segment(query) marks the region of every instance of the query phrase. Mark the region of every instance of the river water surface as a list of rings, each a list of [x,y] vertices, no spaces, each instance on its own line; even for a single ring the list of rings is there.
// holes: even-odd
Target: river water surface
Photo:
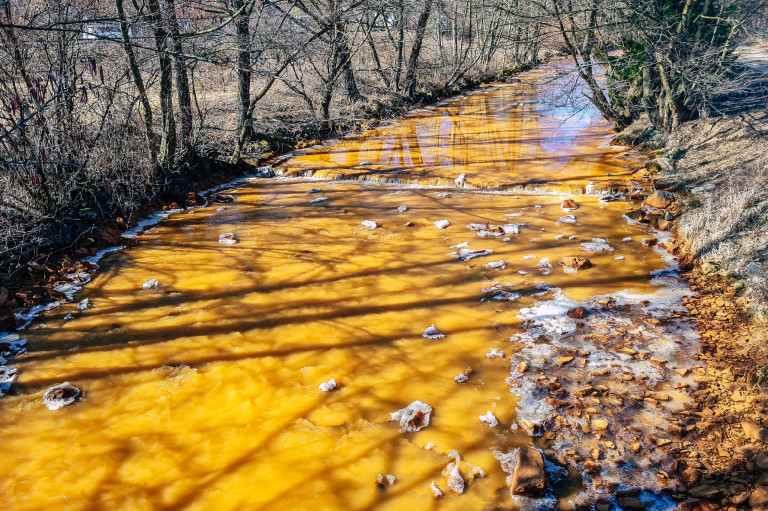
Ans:
[[[622,218],[631,204],[569,193],[622,188],[645,161],[639,154],[609,144],[613,134],[592,110],[578,112],[559,100],[560,85],[543,80],[560,64],[547,64],[512,84],[490,88],[355,137],[299,155],[275,169],[290,177],[246,180],[228,191],[235,201],[178,213],[140,235],[138,246],[108,255],[74,302],[87,298],[93,307],[78,311],[74,303],[55,309],[24,332],[29,351],[13,361],[20,372],[15,392],[1,399],[0,451],[5,467],[0,492],[12,509],[257,509],[288,510],[515,509],[519,506],[551,507],[556,497],[566,509],[619,485],[640,483],[654,491],[665,487],[656,474],[670,459],[651,443],[667,434],[666,421],[686,400],[687,351],[696,352],[696,337],[683,327],[647,323],[655,308],[670,309],[685,292],[661,251],[644,246],[658,234]],[[555,464],[558,458],[571,472],[552,467],[552,492],[546,500],[511,498],[498,457],[535,441]],[[431,423],[419,432],[402,432],[389,415],[417,400],[432,406]],[[50,412],[41,402],[46,387],[68,381],[85,391],[80,402]],[[553,378],[572,396],[585,385],[607,384],[566,413],[546,398]],[[464,486],[460,496],[450,489],[442,472],[458,453]],[[589,257],[594,267],[570,273],[557,263],[567,256]],[[670,402],[645,404],[642,393],[650,389],[669,393]],[[580,304],[596,311],[583,321],[568,318],[564,312]],[[581,465],[592,449],[600,449],[601,474]],[[596,416],[608,419],[609,430],[595,433]],[[422,334],[432,325],[446,337],[431,340]],[[219,242],[219,236],[230,231],[238,241],[230,246]],[[580,207],[567,213],[560,203],[574,198]],[[324,393],[318,386],[334,378],[338,388]],[[394,484],[376,485],[377,476],[394,476]],[[479,419],[489,412],[499,421],[494,427]],[[452,181],[464,172],[467,184],[459,187]],[[158,279],[158,287],[142,289],[149,279]],[[531,367],[524,374],[516,371],[520,361]],[[430,484],[445,495],[436,500]],[[454,379],[467,372],[465,384]]]

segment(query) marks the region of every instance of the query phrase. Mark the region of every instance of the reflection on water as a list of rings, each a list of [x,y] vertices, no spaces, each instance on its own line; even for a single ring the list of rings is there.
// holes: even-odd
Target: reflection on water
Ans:
[[[641,156],[626,148],[609,145],[613,135],[608,124],[583,98],[572,76],[551,78],[568,66],[566,62],[554,62],[522,75],[518,82],[498,87],[437,107],[418,111],[390,125],[351,137],[327,147],[313,149],[284,163],[277,169],[287,175],[310,175],[321,178],[352,178],[392,182],[448,185],[462,173],[466,174],[469,187],[517,190],[583,192],[591,181],[598,190],[626,186],[627,178],[645,163]]]

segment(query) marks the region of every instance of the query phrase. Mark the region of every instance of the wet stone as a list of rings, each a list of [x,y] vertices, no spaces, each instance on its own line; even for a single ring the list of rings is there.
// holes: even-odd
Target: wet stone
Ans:
[[[517,449],[516,464],[513,473],[511,483],[511,492],[515,495],[534,497],[542,497],[547,493],[548,487],[543,455],[540,450],[530,447]]]
[[[55,411],[65,406],[73,404],[81,395],[81,390],[67,382],[53,386],[46,390],[43,396],[43,404],[50,410]]]

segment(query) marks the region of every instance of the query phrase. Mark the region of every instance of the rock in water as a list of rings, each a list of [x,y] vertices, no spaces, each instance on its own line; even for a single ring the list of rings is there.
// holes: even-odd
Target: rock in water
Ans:
[[[43,402],[50,410],[54,411],[71,404],[74,403],[77,398],[81,396],[81,390],[67,382],[53,386],[46,390],[43,397]]]
[[[586,269],[591,267],[593,265],[589,259],[580,257],[563,257],[559,262],[559,264],[565,267],[575,269]]]
[[[567,211],[572,211],[578,208],[578,205],[574,200],[570,199],[565,199],[561,205],[561,209],[564,211],[569,212]]]
[[[567,316],[574,319],[582,319],[588,315],[589,311],[584,307],[579,306],[572,308],[567,311]]]
[[[390,487],[395,483],[397,479],[394,475],[388,474],[378,474],[376,482],[376,485],[382,488]]]
[[[436,228],[440,229],[444,229],[450,226],[450,222],[448,220],[442,219],[444,220],[439,220],[434,222],[433,224]]]
[[[462,173],[454,180],[455,184],[459,186],[463,186],[466,182],[466,174],[464,173]]]
[[[433,339],[431,340],[441,339],[445,337],[445,335],[437,329],[435,328],[434,323],[424,331],[423,336],[424,338]]]
[[[398,421],[401,427],[400,432],[416,432],[426,427],[429,423],[432,407],[422,402],[417,400],[406,407],[390,414],[392,421]]]
[[[530,447],[517,449],[517,461],[512,475],[511,490],[514,495],[533,497],[542,497],[546,495],[548,489],[546,472],[542,453],[537,449]]]
[[[365,220],[361,222],[361,226],[368,228],[369,230],[373,230],[379,227],[379,225],[377,222],[370,220]]]
[[[650,195],[643,201],[643,205],[655,208],[663,209],[671,205],[674,199],[674,195],[670,192],[664,191],[656,191]]]
[[[146,290],[153,289],[155,289],[159,287],[159,281],[156,279],[152,279],[147,281],[142,284],[142,288]]]
[[[220,235],[218,241],[223,244],[230,245],[236,244],[238,240],[232,232],[228,232]]]

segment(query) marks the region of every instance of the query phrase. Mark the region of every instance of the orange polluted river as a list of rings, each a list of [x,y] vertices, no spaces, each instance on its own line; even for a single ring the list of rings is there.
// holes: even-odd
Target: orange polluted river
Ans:
[[[493,88],[287,161],[275,169],[304,178],[246,179],[226,191],[235,201],[178,213],[140,234],[137,246],[107,255],[73,303],[52,309],[20,334],[28,350],[8,362],[19,370],[13,391],[1,399],[0,451],[5,467],[0,494],[11,509],[125,510],[230,509],[310,510],[499,509],[570,507],[594,498],[613,485],[642,483],[648,490],[662,490],[652,473],[670,460],[659,452],[635,456],[629,446],[645,434],[664,436],[663,418],[685,403],[686,351],[695,352],[697,340],[683,325],[665,328],[642,322],[655,308],[672,308],[686,292],[671,271],[659,271],[674,263],[641,240],[662,235],[621,218],[633,205],[570,193],[594,182],[596,190],[636,171],[644,162],[637,153],[609,145],[612,134],[592,111],[576,116],[568,108],[547,106],[554,85],[543,84],[551,63],[521,77],[522,82]],[[535,444],[554,465],[546,498],[510,496],[503,457]],[[573,396],[576,386],[607,384],[611,391],[596,391],[566,426],[541,435],[565,415],[539,387],[553,378]],[[390,414],[418,401],[432,407],[428,425],[416,432],[404,431]],[[52,412],[42,403],[44,390],[66,380],[84,392],[75,403]],[[604,468],[599,476],[563,454],[568,448],[584,455],[599,448]],[[524,181],[555,193],[546,195],[480,190]],[[668,393],[672,399],[651,407],[631,400],[645,388]],[[571,273],[557,262],[568,256],[588,257],[594,267]],[[564,312],[579,304],[596,311],[584,320],[569,319]],[[594,433],[598,415],[609,422],[607,432]],[[563,211],[560,203],[569,198],[579,203],[576,211]],[[452,462],[462,481],[460,494],[450,476]],[[371,183],[354,179],[409,182],[413,184]],[[325,392],[319,387],[333,379],[337,387]],[[468,186],[452,184],[464,172]],[[664,500],[650,492],[648,503]],[[630,459],[619,466],[611,458]]]

